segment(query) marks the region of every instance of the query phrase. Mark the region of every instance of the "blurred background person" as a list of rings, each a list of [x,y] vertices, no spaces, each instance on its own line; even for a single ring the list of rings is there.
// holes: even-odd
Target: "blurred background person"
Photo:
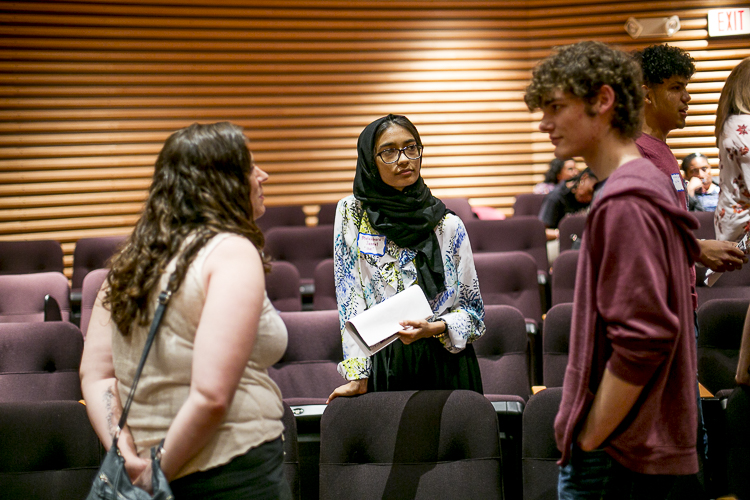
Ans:
[[[750,176],[750,58],[746,58],[732,70],[722,90],[717,109],[715,131],[720,162],[720,192],[714,220],[717,239],[738,242],[750,229],[750,191],[748,187]]]
[[[550,162],[548,171],[545,174],[544,181],[535,185],[532,192],[535,194],[547,194],[553,190],[559,183],[576,177],[579,173],[575,160],[572,159],[562,160],[555,158]]]
[[[713,179],[707,157],[700,152],[696,152],[689,155],[684,158],[681,164],[681,169],[687,184],[686,188],[688,196],[688,202],[689,210],[694,211],[714,211],[717,205],[720,188],[717,181]]]

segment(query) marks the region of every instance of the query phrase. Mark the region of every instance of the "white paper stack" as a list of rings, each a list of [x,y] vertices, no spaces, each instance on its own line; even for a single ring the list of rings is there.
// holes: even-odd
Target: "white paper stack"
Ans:
[[[345,327],[346,332],[350,335],[364,352],[370,356],[387,346],[398,338],[397,332],[405,329],[400,325],[401,321],[427,319],[434,315],[421,287],[414,285],[405,290],[374,306],[346,322]]]

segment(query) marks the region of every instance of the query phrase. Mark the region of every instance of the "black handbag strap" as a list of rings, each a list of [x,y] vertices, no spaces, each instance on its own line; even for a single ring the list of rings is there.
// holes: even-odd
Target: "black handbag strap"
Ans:
[[[125,426],[128,414],[134,395],[139,379],[163,316],[167,305],[171,299],[172,291],[172,284],[175,277],[175,272],[170,277],[166,289],[160,292],[158,299],[158,305],[155,311],[148,335],[140,361],[134,377],[131,389],[121,415],[114,440],[116,442],[120,432]]]

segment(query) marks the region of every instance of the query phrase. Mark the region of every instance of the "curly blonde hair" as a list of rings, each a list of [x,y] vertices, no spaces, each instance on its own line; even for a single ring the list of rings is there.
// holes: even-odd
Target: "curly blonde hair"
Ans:
[[[635,138],[640,134],[643,99],[641,85],[641,72],[639,66],[628,54],[610,47],[600,42],[587,41],[558,48],[556,52],[539,63],[533,70],[531,82],[526,89],[524,100],[531,112],[541,108],[556,89],[585,100],[587,113],[591,114],[590,106],[602,87],[608,84],[614,91],[615,97],[614,112],[611,124],[624,138]]]
[[[255,223],[250,199],[251,189],[249,179],[253,166],[242,128],[227,122],[204,125],[195,124],[174,133],[167,139],[156,161],[152,184],[142,214],[124,247],[112,260],[104,304],[111,312],[112,318],[122,335],[128,335],[134,325],[148,326],[148,298],[171,260],[183,249],[177,261],[175,279],[171,285],[175,292],[183,281],[189,265],[203,246],[219,232],[229,232],[244,236],[261,251],[265,242],[262,233]],[[185,245],[186,240],[191,234],[193,238]]]

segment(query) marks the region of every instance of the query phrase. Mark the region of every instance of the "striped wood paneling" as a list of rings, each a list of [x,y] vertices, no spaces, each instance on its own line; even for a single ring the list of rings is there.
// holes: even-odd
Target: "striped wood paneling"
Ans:
[[[669,142],[679,157],[698,148],[717,164],[712,134],[715,105],[724,79],[739,60],[750,54],[746,38],[707,40],[706,9],[735,4],[719,0],[667,2],[517,1],[404,0],[358,1],[330,0],[216,0],[212,2],[184,0],[76,1],[0,2],[0,239],[57,239],[63,243],[68,268],[77,238],[129,233],[144,198],[156,155],[168,133],[191,123],[230,120],[245,127],[258,163],[272,175],[265,190],[268,205],[294,204],[309,205],[335,201],[351,192],[357,134],[373,119],[390,112],[406,114],[417,124],[425,142],[424,177],[438,197],[467,196],[474,204],[495,206],[509,214],[515,194],[529,191],[541,178],[552,151],[545,135],[535,132],[539,117],[527,112],[521,97],[533,65],[554,46],[594,38],[631,50],[663,39],[630,39],[622,29],[627,17],[679,15],[683,28],[669,42],[691,51],[700,69],[689,88],[694,94],[687,128],[672,134]]]

